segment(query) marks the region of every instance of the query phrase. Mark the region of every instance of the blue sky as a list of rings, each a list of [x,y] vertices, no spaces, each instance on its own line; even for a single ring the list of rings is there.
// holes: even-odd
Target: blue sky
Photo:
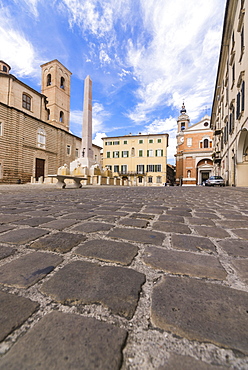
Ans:
[[[84,79],[89,74],[93,82],[93,142],[101,146],[101,137],[143,133],[169,133],[168,163],[174,164],[177,126],[176,122],[183,100],[192,123],[196,123],[211,108],[221,40],[225,0],[44,0],[0,0],[0,58],[11,66],[11,73],[40,92],[41,69],[40,65],[56,58],[72,72],[71,83],[71,107],[70,130],[75,134],[81,137],[82,123],[82,112]]]

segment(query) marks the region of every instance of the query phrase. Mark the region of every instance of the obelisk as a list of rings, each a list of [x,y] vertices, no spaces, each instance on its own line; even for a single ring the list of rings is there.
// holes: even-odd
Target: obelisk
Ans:
[[[94,163],[93,157],[92,142],[92,81],[89,76],[87,76],[84,83],[84,97],[83,116],[82,139],[80,158],[80,162],[83,166],[87,166],[89,169]]]

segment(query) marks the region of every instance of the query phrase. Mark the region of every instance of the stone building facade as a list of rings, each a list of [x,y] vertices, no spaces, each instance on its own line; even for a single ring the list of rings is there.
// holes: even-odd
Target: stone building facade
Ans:
[[[25,84],[10,73],[10,66],[6,63],[0,60],[0,183],[18,183],[29,182],[32,178],[38,180],[44,179],[47,175],[56,173],[59,167],[65,164],[68,165],[80,155],[81,139],[69,132],[70,90],[70,78],[71,74],[59,61],[55,60],[42,65],[42,94]],[[100,163],[100,147],[93,145],[94,156],[96,163]]]
[[[168,134],[163,134],[133,135],[129,135],[116,137],[107,137],[103,138],[103,167],[108,167],[116,177],[121,177],[124,182],[125,183],[132,186],[163,186],[167,181],[167,158]]]
[[[231,1],[227,0],[226,6],[222,39],[213,104],[211,122],[211,126],[214,131],[214,173],[223,177],[228,185],[235,186],[248,186],[248,90],[247,92],[248,80],[248,57],[247,53],[248,29],[248,4],[247,0],[239,0]]]
[[[210,117],[206,115],[197,123],[190,126],[190,119],[186,112],[184,103],[177,121],[178,125],[177,141],[176,166],[176,185],[201,185],[212,175],[213,167],[212,153],[213,153],[212,145],[213,137],[213,132],[210,127]]]

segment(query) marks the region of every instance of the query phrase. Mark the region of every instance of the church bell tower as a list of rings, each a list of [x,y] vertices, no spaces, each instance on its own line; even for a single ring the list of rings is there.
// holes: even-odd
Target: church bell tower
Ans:
[[[70,104],[70,78],[72,73],[57,60],[54,60],[41,65],[42,71],[42,88],[41,92],[47,97],[48,102],[46,106],[47,110],[47,121],[51,124],[59,128],[69,131]]]

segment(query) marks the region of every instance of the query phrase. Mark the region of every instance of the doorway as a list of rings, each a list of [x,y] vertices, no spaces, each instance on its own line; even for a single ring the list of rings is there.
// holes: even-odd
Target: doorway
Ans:
[[[35,178],[37,182],[40,176],[41,178],[41,175],[44,179],[45,172],[44,174],[45,164],[45,160],[43,159],[36,158],[35,171]]]
[[[204,183],[209,177],[210,172],[208,171],[202,171],[201,174],[201,183]]]

